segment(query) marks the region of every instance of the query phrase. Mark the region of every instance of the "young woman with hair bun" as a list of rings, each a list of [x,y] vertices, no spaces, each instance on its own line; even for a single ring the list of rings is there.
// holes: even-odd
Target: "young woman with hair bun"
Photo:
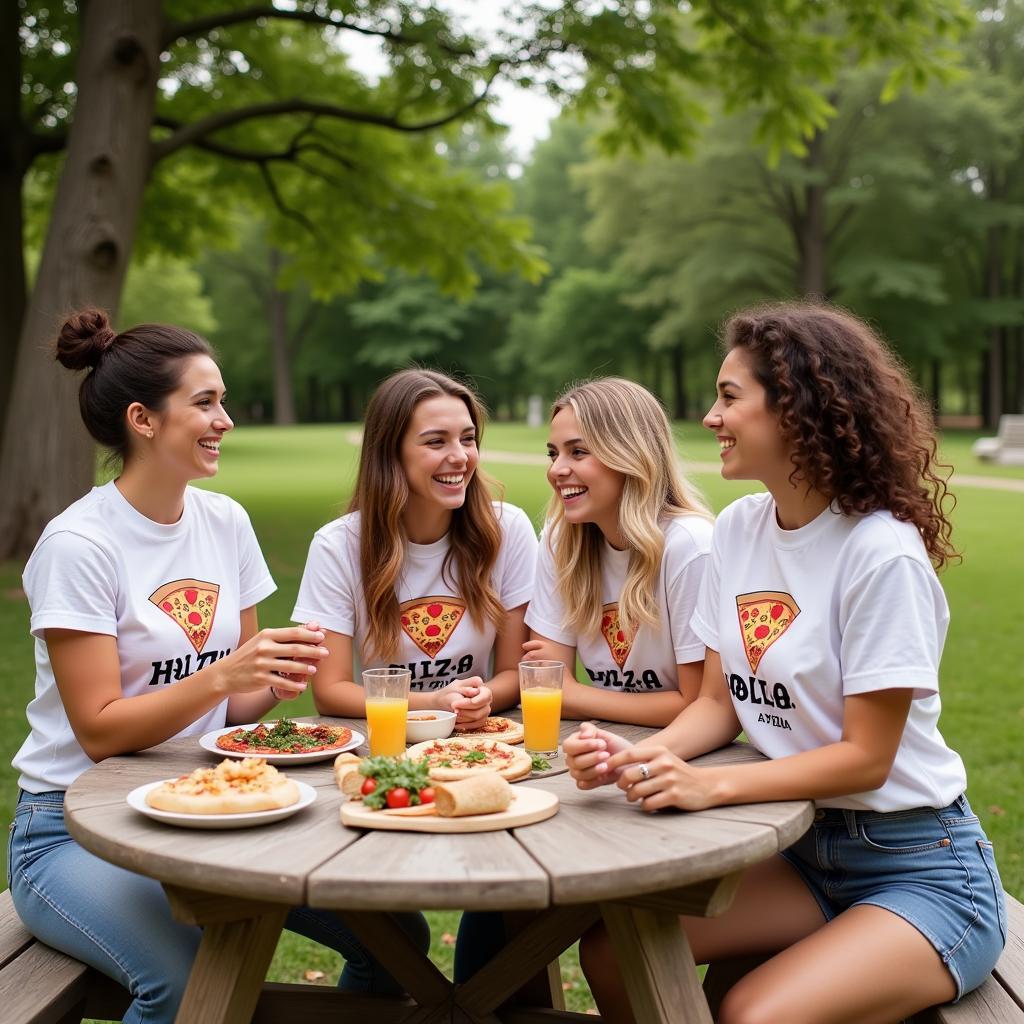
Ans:
[[[197,736],[226,724],[254,722],[277,703],[302,693],[326,652],[318,623],[259,630],[256,605],[276,589],[246,514],[236,501],[188,484],[217,474],[222,440],[233,425],[224,405],[225,387],[207,341],[182,328],[150,323],[117,334],[102,311],[88,309],[66,320],[57,339],[56,358],[69,370],[85,370],[79,395],[83,423],[121,466],[116,479],[91,491],[47,524],[23,572],[35,646],[35,696],[26,709],[31,732],[12,762],[19,773],[20,794],[11,833],[8,880],[17,912],[33,935],[119,981],[133,997],[125,1022],[173,1022],[198,947],[201,930],[174,921],[160,883],[102,861],[73,841],[63,823],[63,794],[77,777],[100,759],[147,749],[175,736]],[[300,907],[289,917],[288,926],[336,948],[363,969],[350,987],[386,990],[389,980],[363,954],[336,916]],[[180,619],[163,593],[179,588],[192,611]]]
[[[563,686],[563,718],[594,718],[645,725],[666,725],[697,695],[705,648],[689,624],[704,570],[712,532],[712,518],[698,493],[680,473],[669,421],[657,399],[640,385],[621,378],[594,379],[571,388],[554,403],[550,427],[548,480],[553,490],[541,546],[535,590],[526,618],[533,639],[526,645],[527,656],[561,661],[567,666]],[[577,654],[588,674],[591,685],[579,683],[574,674]]]
[[[992,849],[965,797],[965,766],[939,733],[939,663],[950,614],[935,571],[955,556],[931,417],[897,360],[868,326],[849,313],[826,305],[791,303],[743,311],[728,321],[716,400],[704,421],[720,443],[723,478],[762,481],[767,491],[737,500],[720,514],[692,626],[707,647],[701,694],[670,726],[635,748],[613,733],[587,724],[564,743],[571,772],[582,790],[613,782],[647,812],[672,807],[695,811],[722,805],[794,799],[815,801],[813,826],[792,848],[744,873],[731,908],[715,919],[681,918],[697,963],[759,955],[767,961],[733,986],[720,1007],[719,1024],[892,1024],[934,1004],[958,999],[988,977],[1006,941],[1006,907]],[[606,934],[597,927],[581,942],[581,960],[604,1019],[621,1024],[633,1019]],[[759,764],[692,767],[686,761],[735,739],[740,731],[770,760]]]

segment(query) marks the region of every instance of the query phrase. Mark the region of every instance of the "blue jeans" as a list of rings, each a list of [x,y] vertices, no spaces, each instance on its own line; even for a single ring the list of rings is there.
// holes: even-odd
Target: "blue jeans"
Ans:
[[[175,921],[160,883],[101,860],[76,843],[65,830],[62,792],[21,793],[10,831],[8,855],[8,881],[16,910],[29,931],[42,941],[97,969],[125,987],[134,999],[123,1020],[129,1024],[173,1024],[201,938],[201,929]],[[402,991],[395,981],[369,956],[336,914],[302,906],[289,912],[286,927],[338,951],[347,961],[338,986],[346,991],[390,993]],[[425,953],[429,946],[429,928],[421,914],[397,915],[401,924]]]

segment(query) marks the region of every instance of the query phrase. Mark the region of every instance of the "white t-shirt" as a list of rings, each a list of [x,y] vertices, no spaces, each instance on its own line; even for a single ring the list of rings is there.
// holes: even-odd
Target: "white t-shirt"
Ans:
[[[717,520],[710,563],[692,624],[709,648],[718,651],[739,720],[750,742],[769,758],[780,758],[840,741],[845,697],[887,689],[912,688],[915,695],[889,780],[874,791],[818,801],[821,806],[880,811],[945,806],[964,791],[966,778],[961,758],[947,747],[937,727],[940,711],[938,668],[949,619],[945,597],[916,528],[883,511],[856,518],[827,510],[803,528],[787,531],[778,526],[773,498],[767,493],[742,498],[723,511]]]
[[[359,548],[360,512],[352,512],[320,528],[312,540],[292,619],[298,622],[315,620],[326,629],[354,638],[354,678],[360,683],[362,669],[391,665],[410,668],[412,690],[439,690],[455,680],[476,675],[489,678],[495,627],[487,618],[478,629],[458,591],[454,565],[444,574],[443,565],[449,550],[448,535],[429,545],[406,543],[402,570],[395,588],[401,614],[399,650],[389,663],[367,653],[368,618],[361,574]],[[527,515],[515,505],[494,502],[502,536],[499,552],[492,574],[492,584],[503,608],[512,609],[526,603],[531,596],[536,558],[537,539]]]
[[[111,481],[81,498],[47,525],[26,565],[23,579],[31,610],[30,628],[35,640],[35,696],[26,709],[31,732],[14,759],[21,788],[32,793],[65,789],[93,763],[74,736],[53,676],[43,630],[59,628],[116,637],[123,697],[139,696],[184,678],[231,652],[239,640],[241,611],[258,603],[276,589],[244,509],[227,496],[187,487],[183,515],[174,525],[159,524],[138,513]],[[225,725],[226,700],[177,735],[196,735]]]
[[[557,589],[553,556],[545,531],[542,535],[534,595],[525,618],[531,630],[558,643],[575,647],[593,685],[619,692],[642,693],[678,690],[677,666],[704,659],[704,643],[693,630],[690,623],[711,545],[712,523],[701,515],[687,514],[668,518],[662,522],[665,539],[664,552],[656,584],[659,624],[657,629],[644,624],[631,643],[618,620],[618,602],[629,570],[630,550],[619,551],[605,542],[601,555],[602,591],[602,619],[599,633],[581,636],[566,626],[565,606]]]

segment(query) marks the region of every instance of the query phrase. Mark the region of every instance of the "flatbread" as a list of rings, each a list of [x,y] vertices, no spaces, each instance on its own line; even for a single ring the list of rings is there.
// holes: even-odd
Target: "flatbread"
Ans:
[[[438,814],[443,817],[458,817],[480,814],[497,813],[508,809],[513,799],[512,789],[508,781],[494,772],[482,772],[460,781],[439,783],[435,786],[435,802]]]
[[[522,724],[507,718],[498,716],[492,716],[487,718],[480,729],[468,730],[456,727],[453,733],[454,737],[478,738],[482,737],[513,745],[524,741],[524,728]]]
[[[533,759],[523,749],[486,738],[467,737],[462,737],[427,741],[410,747],[406,752],[406,757],[415,760],[427,758],[430,779],[442,782],[457,781],[485,772],[495,772],[510,781],[524,777],[530,773]]]
[[[336,784],[343,794],[349,798],[357,799],[361,796],[360,791],[365,777],[360,773],[359,768],[362,762],[362,758],[350,752],[343,752],[337,756],[334,762],[334,773]]]
[[[189,774],[166,782],[150,791],[145,798],[148,805],[161,810],[189,814],[223,814],[248,813],[287,807],[299,801],[300,793],[295,783],[260,758],[246,758],[240,761],[227,759],[215,767],[198,768]]]
[[[217,737],[216,744],[219,749],[233,752],[257,755],[266,754],[302,754],[319,752],[345,746],[351,742],[352,731],[346,727],[317,724],[300,724],[285,718],[271,724],[259,723],[253,727],[241,727]]]

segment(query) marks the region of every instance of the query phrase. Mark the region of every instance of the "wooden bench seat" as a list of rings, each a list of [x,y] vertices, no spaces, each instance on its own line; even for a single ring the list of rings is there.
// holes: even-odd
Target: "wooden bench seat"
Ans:
[[[973,445],[972,452],[979,459],[1007,465],[1024,465],[1024,415],[1005,415],[1000,418],[997,436],[993,438],[980,438]]]
[[[1024,906],[1007,893],[1008,935],[1006,948],[988,980],[957,1003],[932,1007],[914,1016],[907,1024],[1024,1024]],[[728,989],[745,974],[765,961],[765,957],[743,957],[710,965],[704,980],[704,987],[713,1015],[717,1016],[717,1010]]]
[[[0,893],[0,1019],[6,1024],[78,1024],[84,1016],[105,1020],[120,1020],[131,1001],[124,989],[80,962],[39,942],[25,928],[14,909],[9,890]]]

